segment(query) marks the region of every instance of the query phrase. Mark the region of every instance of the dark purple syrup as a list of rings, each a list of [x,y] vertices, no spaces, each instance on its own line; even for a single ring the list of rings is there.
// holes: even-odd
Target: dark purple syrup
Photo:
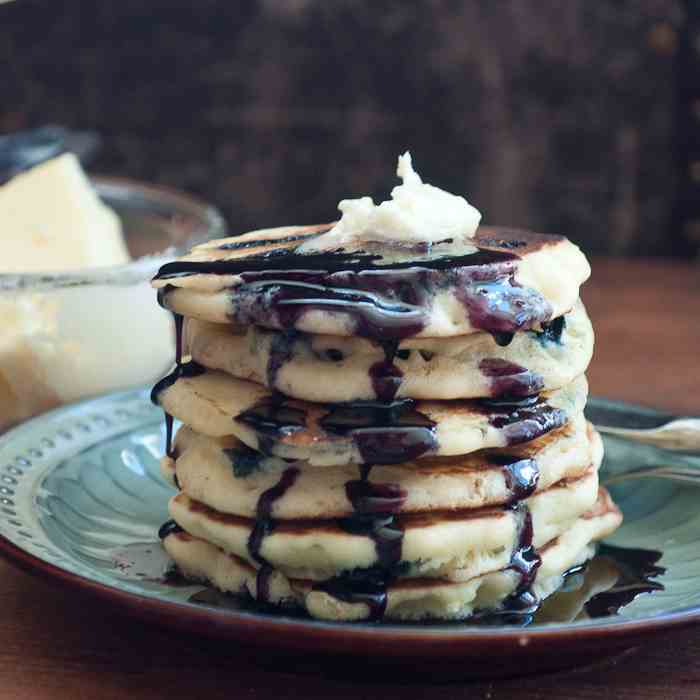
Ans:
[[[201,273],[239,275],[243,282],[231,292],[236,296],[231,319],[241,325],[255,324],[278,329],[293,328],[303,314],[310,310],[319,310],[348,315],[354,326],[354,334],[379,340],[398,340],[415,335],[424,328],[433,298],[438,291],[451,287],[462,302],[474,327],[491,332],[505,334],[527,329],[547,321],[551,316],[551,307],[541,295],[533,290],[518,286],[514,279],[518,256],[512,252],[481,250],[464,255],[407,254],[403,260],[388,262],[380,254],[333,252],[300,254],[289,248],[231,260],[205,262],[177,261],[163,265],[155,279],[164,280]]]
[[[338,519],[339,526],[348,533],[365,536],[373,540],[377,554],[378,566],[383,570],[389,572],[401,562],[402,546],[404,533],[402,525],[397,522],[392,514],[383,514],[375,513],[367,514],[357,513],[347,518]]]
[[[159,394],[176,383],[179,379],[198,376],[206,372],[206,368],[194,361],[190,361],[176,365],[175,369],[168,375],[157,382],[153,388],[151,394],[151,401],[158,406],[158,398]]]
[[[156,383],[151,392],[150,398],[153,404],[158,405],[158,398],[159,394],[174,384],[179,378],[199,376],[207,370],[194,361],[182,364],[182,357],[183,345],[182,341],[183,329],[183,316],[173,312],[175,335],[175,369]],[[173,426],[173,417],[164,411],[166,431],[166,456],[175,457],[172,448]]]
[[[338,520],[339,526],[349,533],[368,537],[373,540],[377,557],[377,565],[369,569],[347,572],[313,586],[317,590],[321,590],[342,601],[350,603],[364,603],[368,606],[371,620],[380,620],[385,613],[387,602],[387,588],[394,579],[401,562],[404,531],[400,523],[396,522],[393,514],[400,511],[408,494],[396,483],[373,483],[368,480],[372,465],[361,465],[359,469],[359,479],[348,481],[345,486],[347,497],[353,507],[353,515]]]
[[[479,368],[482,374],[490,378],[492,396],[496,397],[500,396],[523,397],[539,393],[544,387],[544,380],[541,375],[535,373],[520,365],[498,358],[485,358],[479,364]]]
[[[505,406],[497,411],[490,410],[489,415],[489,424],[502,431],[508,445],[515,445],[529,442],[553,430],[564,426],[568,419],[566,412],[562,409],[553,407],[542,400],[530,406],[508,410]]]
[[[542,401],[540,395],[532,395],[523,397],[505,396],[478,399],[479,404],[487,409],[499,412],[509,412],[526,408],[532,408]]]
[[[476,404],[487,413],[489,422],[493,427],[502,430],[508,445],[516,445],[531,441],[545,434],[566,424],[568,417],[565,410],[549,405],[542,397],[535,395],[524,397],[503,397],[477,400]]]
[[[347,497],[356,513],[367,514],[395,513],[400,511],[407,496],[406,491],[397,484],[389,483],[373,483],[365,479],[360,479],[346,482],[345,488]]]
[[[256,522],[248,540],[248,550],[252,559],[262,565],[267,564],[260,552],[264,538],[274,529],[275,522],[271,515],[275,502],[285,494],[294,484],[300,472],[297,467],[290,467],[285,470],[277,484],[263,492],[259,497],[256,508]]]
[[[267,564],[263,564],[258,570],[256,576],[256,597],[259,602],[270,602],[270,581],[273,571],[272,567]]]
[[[290,467],[285,470],[277,484],[263,492],[260,496],[257,503],[255,524],[248,538],[247,546],[250,557],[261,566],[257,576],[257,596],[260,601],[265,602],[269,599],[269,580],[271,573],[271,568],[269,564],[262,556],[260,552],[265,538],[274,530],[276,523],[272,516],[272,512],[275,502],[285,494],[294,484],[300,472],[297,467]]]
[[[272,455],[274,443],[306,428],[306,412],[302,409],[288,405],[281,394],[276,394],[272,396],[264,399],[240,414],[234,419],[254,430],[258,438],[258,450],[265,455]]]
[[[538,603],[530,590],[542,561],[533,544],[533,533],[532,518],[529,508],[523,502],[515,506],[515,512],[518,518],[518,539],[511,558],[509,568],[517,573],[520,579],[516,588],[506,601],[504,607],[509,609],[530,608]]]
[[[319,590],[324,592],[336,599],[350,604],[365,603],[369,609],[369,619],[375,621],[381,620],[385,613],[388,599],[387,592],[387,579],[384,572],[375,572],[369,573],[365,571],[358,574],[351,573],[342,575],[314,585],[314,590]]]
[[[436,426],[434,422],[415,409],[415,402],[409,398],[388,403],[372,402],[352,402],[327,405],[328,413],[318,422],[322,429],[332,435],[348,436],[352,439],[365,463],[383,463],[388,464],[405,462],[437,449]],[[260,451],[270,455],[274,443],[306,428],[307,416],[303,409],[292,406],[279,394],[260,402],[237,416],[236,420],[253,429],[258,436]]]
[[[516,456],[500,455],[492,459],[497,463],[501,464],[506,486],[510,492],[510,497],[506,504],[508,506],[514,505],[532,495],[535,491],[539,481],[540,471],[535,459],[523,459]]]
[[[598,547],[597,556],[610,560],[619,572],[618,580],[613,587],[592,597],[585,605],[585,609],[589,616],[593,618],[609,616],[616,614],[640,595],[664,590],[664,585],[651,579],[665,573],[666,569],[656,564],[662,556],[660,551],[642,549],[624,548],[603,544]]]
[[[436,423],[415,409],[415,400],[403,399],[386,403],[366,401],[350,402],[329,406],[329,413],[321,419],[320,426],[329,433],[337,435],[350,436],[356,445],[365,464],[393,464],[412,460],[437,449]]]
[[[536,290],[521,287],[514,281],[514,269],[504,276],[498,275],[474,279],[470,285],[460,288],[458,295],[466,309],[473,326],[493,333],[510,334],[531,328],[549,320],[552,314],[552,307]],[[500,336],[502,340],[508,336]]]
[[[176,534],[184,531],[182,527],[178,525],[173,519],[167,521],[159,528],[158,533],[158,537],[162,540],[172,534]]]

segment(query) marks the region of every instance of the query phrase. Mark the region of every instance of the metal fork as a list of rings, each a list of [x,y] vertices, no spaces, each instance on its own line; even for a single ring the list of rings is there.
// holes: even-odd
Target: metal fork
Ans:
[[[700,418],[684,417],[673,419],[654,428],[640,429],[617,427],[596,423],[597,430],[602,433],[616,436],[675,451],[692,452],[700,452]]]
[[[700,486],[700,455],[682,454],[667,448],[669,444],[680,445],[681,441],[675,438],[671,441],[667,440],[662,428],[662,439],[658,440],[654,439],[654,430],[643,431],[629,430],[607,430],[603,429],[606,452],[601,472],[601,482],[606,486],[633,479],[646,478],[662,478]],[[696,444],[691,441],[684,441],[683,446]],[[638,437],[638,433],[643,433],[643,440]]]

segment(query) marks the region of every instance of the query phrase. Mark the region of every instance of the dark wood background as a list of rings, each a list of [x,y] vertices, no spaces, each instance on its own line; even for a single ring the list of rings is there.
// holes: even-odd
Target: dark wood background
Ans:
[[[430,181],[467,196],[484,211],[486,221],[564,233],[594,253],[690,255],[700,244],[700,208],[695,181],[700,181],[700,142],[695,143],[700,107],[697,71],[700,42],[694,31],[694,2],[679,0],[463,0],[197,0],[106,0],[100,2],[16,0],[0,5],[0,132],[51,122],[100,130],[106,144],[95,168],[186,188],[215,202],[225,211],[233,232],[261,226],[330,220],[340,198],[367,193],[385,197],[392,185],[396,154],[410,146],[419,169]]]

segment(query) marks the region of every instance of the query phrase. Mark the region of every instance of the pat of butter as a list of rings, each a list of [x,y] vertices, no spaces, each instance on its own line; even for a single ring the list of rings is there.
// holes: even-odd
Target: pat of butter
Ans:
[[[419,243],[433,243],[448,239],[465,240],[473,238],[481,219],[481,213],[461,196],[454,195],[439,188],[425,183],[413,168],[410,153],[407,152],[398,158],[397,174],[404,182],[392,190],[391,199],[376,205],[370,197],[340,201],[338,207],[342,214],[342,218],[331,231],[302,245],[300,251],[327,249],[344,247],[351,248],[360,246],[361,242],[371,241],[411,245]]]
[[[120,221],[115,213],[102,203],[94,191],[77,158],[73,154],[67,153],[43,163],[17,175],[0,188],[0,272],[9,273],[64,271],[126,263],[130,259],[122,237]]]

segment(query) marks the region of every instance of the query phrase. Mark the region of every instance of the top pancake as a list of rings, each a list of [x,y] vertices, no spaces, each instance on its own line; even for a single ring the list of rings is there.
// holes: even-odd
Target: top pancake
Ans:
[[[330,225],[262,230],[197,246],[186,257],[162,267],[154,281],[165,307],[186,316],[218,323],[254,324],[273,329],[295,329],[310,333],[389,339],[456,336],[482,330],[494,333],[508,333],[540,328],[542,324],[569,311],[577,301],[579,288],[591,272],[582,251],[565,238],[512,229],[481,227],[469,242],[446,241],[423,247],[388,246],[368,243],[363,252],[295,253],[295,248],[306,239],[325,235]]]

